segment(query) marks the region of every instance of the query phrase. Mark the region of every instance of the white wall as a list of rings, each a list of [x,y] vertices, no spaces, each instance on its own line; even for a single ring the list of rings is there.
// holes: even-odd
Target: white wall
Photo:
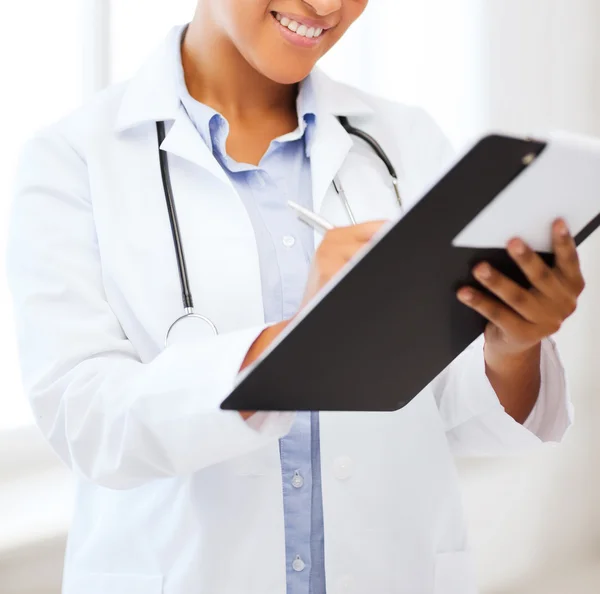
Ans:
[[[527,584],[553,572],[564,573],[591,559],[600,565],[600,481],[599,477],[600,439],[600,371],[596,354],[600,351],[600,234],[595,234],[581,250],[582,264],[588,280],[588,287],[575,318],[569,322],[559,336],[577,410],[576,425],[563,448],[537,455],[528,460],[502,466],[502,473],[487,484],[486,497],[473,506],[473,533],[479,539],[482,582],[490,587],[520,588],[528,592]],[[561,128],[600,136],[600,3],[594,0],[486,0],[482,25],[484,44],[482,48],[487,74],[484,80],[490,127],[521,132]],[[505,470],[517,470],[509,493],[514,499],[512,506],[503,502],[501,486],[511,482]],[[495,522],[495,529],[487,522],[497,508],[506,522]],[[600,582],[582,586],[589,593],[600,591]],[[475,481],[472,469],[464,475],[471,482]]]
[[[397,100],[424,105],[435,116],[458,148],[489,129],[526,134],[541,134],[555,127],[600,136],[600,2],[593,0],[424,0],[411,2],[381,0],[370,5],[365,18],[325,63],[327,69],[342,79]],[[596,361],[600,348],[600,231],[580,251],[588,286],[576,315],[558,335],[577,408],[577,421],[564,446],[525,459],[460,463],[473,539],[478,554],[481,585],[485,593],[528,594],[538,588],[547,593],[591,594],[600,591],[600,406],[600,367]],[[565,576],[580,575],[579,583],[565,590]]]
[[[81,101],[80,7],[79,0],[19,0],[0,2],[0,70],[2,90],[0,94],[0,113],[2,117],[2,141],[0,148],[0,332],[2,338],[2,366],[0,374],[0,431],[32,422],[31,416],[21,387],[12,312],[12,306],[5,277],[5,244],[15,168],[22,143],[41,127],[74,109]]]

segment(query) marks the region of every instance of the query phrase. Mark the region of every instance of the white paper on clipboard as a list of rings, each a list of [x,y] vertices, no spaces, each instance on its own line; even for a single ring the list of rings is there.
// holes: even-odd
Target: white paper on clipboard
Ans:
[[[533,162],[470,223],[452,240],[455,247],[488,248],[505,248],[509,240],[519,236],[537,251],[552,252],[551,226],[554,220],[560,217],[565,219],[572,234],[576,235],[593,219],[600,213],[600,139],[576,135],[564,132],[554,132],[549,137],[547,147]]]

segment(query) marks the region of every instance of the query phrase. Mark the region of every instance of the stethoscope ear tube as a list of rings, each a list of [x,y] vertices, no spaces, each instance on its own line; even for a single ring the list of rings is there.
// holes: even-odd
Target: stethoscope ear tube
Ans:
[[[165,196],[170,222],[176,254],[182,292],[182,298],[184,310],[189,311],[193,310],[193,301],[191,292],[182,242],[173,193],[168,162],[168,157],[166,151],[162,150],[161,146],[166,136],[164,121],[158,121],[156,125],[158,138],[160,167]]]
[[[403,207],[402,201],[398,185],[398,178],[397,173],[386,153],[378,142],[372,136],[360,129],[352,126],[349,122],[348,118],[344,116],[338,116],[338,120],[348,134],[353,135],[363,140],[369,145],[386,167],[392,180],[397,201],[400,207]]]

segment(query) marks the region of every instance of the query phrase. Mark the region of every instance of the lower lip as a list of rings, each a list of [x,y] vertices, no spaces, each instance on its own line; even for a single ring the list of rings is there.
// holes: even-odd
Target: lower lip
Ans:
[[[286,27],[282,26],[278,20],[271,14],[274,23],[284,38],[295,46],[305,48],[312,48],[319,44],[324,36],[326,35],[326,30],[318,38],[309,38],[298,35]]]

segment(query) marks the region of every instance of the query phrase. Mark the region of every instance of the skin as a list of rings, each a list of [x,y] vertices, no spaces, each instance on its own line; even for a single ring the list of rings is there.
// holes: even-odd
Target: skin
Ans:
[[[273,139],[296,129],[297,125],[296,100],[299,84],[311,71],[319,59],[334,46],[366,8],[368,0],[199,0],[195,17],[190,25],[182,47],[182,57],[187,86],[192,96],[221,113],[231,125],[226,147],[230,156],[238,161],[258,165]],[[532,290],[524,290],[483,262],[473,271],[478,280],[494,294],[495,299],[470,288],[461,288],[456,297],[489,320],[485,333],[485,354],[486,374],[506,411],[518,422],[524,423],[537,401],[541,382],[540,370],[541,340],[554,334],[574,311],[584,283],[574,242],[563,221],[558,220],[552,230],[557,265],[551,269],[522,241],[514,239],[507,246],[509,253],[531,281]],[[309,302],[374,234],[383,222],[372,222],[328,231],[314,256],[302,306]],[[316,46],[309,48],[295,46],[281,34],[272,12],[317,20],[319,26],[327,30]],[[290,322],[285,321],[265,330],[250,348],[241,369],[255,362]],[[254,413],[241,412],[245,419]]]
[[[517,421],[523,423],[528,417],[536,403],[540,387],[540,344],[542,340],[556,333],[562,325],[576,310],[578,299],[585,287],[575,242],[563,220],[556,220],[552,228],[554,252],[556,257],[555,267],[551,268],[528,246],[518,238],[511,240],[507,246],[508,252],[532,284],[531,290],[525,290],[484,262],[474,269],[474,276],[495,295],[496,299],[465,287],[458,292],[458,299],[489,320],[485,333],[485,358],[487,375],[505,409]]]
[[[257,165],[272,140],[295,129],[298,123],[296,110],[297,84],[309,74],[318,60],[331,49],[366,8],[369,0],[200,0],[193,20],[189,27],[182,49],[184,70],[189,91],[193,97],[215,109],[227,119],[230,125],[230,134],[227,141],[228,154],[238,161]],[[320,27],[328,29],[315,48],[300,48],[287,41],[278,30],[280,26],[272,16],[272,11],[310,18],[319,22]]]

